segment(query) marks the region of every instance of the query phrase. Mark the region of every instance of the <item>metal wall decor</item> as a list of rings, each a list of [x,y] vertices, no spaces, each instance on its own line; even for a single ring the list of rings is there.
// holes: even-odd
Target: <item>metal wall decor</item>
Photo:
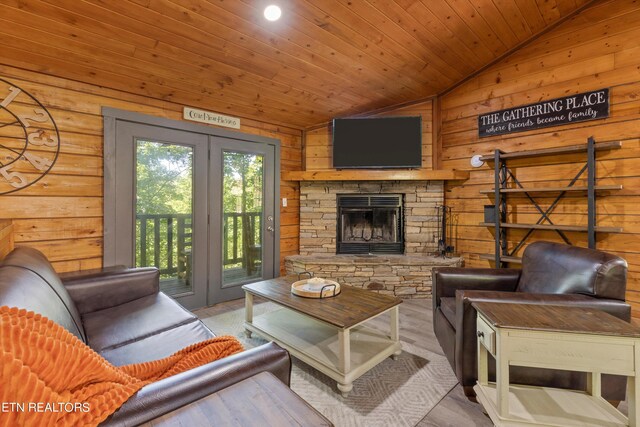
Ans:
[[[50,113],[36,98],[14,84],[0,78],[0,195],[12,193],[28,187],[34,184],[44,177],[51,169],[57,160],[60,149],[60,138],[57,126]]]

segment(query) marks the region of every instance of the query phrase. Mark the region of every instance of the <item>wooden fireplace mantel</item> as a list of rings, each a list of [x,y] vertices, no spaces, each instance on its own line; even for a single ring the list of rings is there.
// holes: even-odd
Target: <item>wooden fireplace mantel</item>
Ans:
[[[282,180],[287,181],[408,181],[434,181],[465,180],[469,178],[469,172],[460,170],[449,170],[442,169],[438,170],[318,170],[296,171],[282,171]]]

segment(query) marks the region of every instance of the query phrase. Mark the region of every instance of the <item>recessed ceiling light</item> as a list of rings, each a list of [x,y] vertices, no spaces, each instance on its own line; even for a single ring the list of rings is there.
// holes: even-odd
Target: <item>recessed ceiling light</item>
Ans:
[[[281,16],[282,12],[279,6],[275,5],[270,5],[265,8],[264,13],[265,18],[270,21],[274,21],[278,20]]]

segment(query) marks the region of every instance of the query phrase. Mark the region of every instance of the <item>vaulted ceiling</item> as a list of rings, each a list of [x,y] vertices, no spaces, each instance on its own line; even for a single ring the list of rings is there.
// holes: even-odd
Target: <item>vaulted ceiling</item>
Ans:
[[[333,117],[361,113],[428,97],[440,93],[586,5],[590,0],[326,0],[123,0],[0,0],[0,63],[41,71],[54,75],[196,107],[303,128],[327,121]],[[283,16],[278,22],[267,22],[261,14],[268,2],[282,6]]]

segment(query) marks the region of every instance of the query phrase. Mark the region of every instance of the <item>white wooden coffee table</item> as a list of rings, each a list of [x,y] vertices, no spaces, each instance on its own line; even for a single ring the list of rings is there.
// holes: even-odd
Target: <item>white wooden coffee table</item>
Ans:
[[[640,396],[640,329],[600,310],[573,307],[483,302],[473,303],[477,311],[478,357],[478,381],[474,389],[478,399],[496,426],[530,426],[534,425],[595,427],[612,426],[640,426],[640,415],[637,409]],[[509,366],[523,366],[585,372],[588,376],[588,391],[570,390],[509,384]],[[601,397],[601,374],[626,375],[629,418],[625,416]],[[496,382],[491,384],[488,380],[488,353],[496,357]]]
[[[342,292],[336,297],[317,299],[306,298],[294,295],[290,291],[290,286],[297,278],[289,276],[244,285],[246,314],[245,327],[249,336],[254,332],[266,339],[274,341],[286,349],[293,355],[336,381],[339,389],[345,397],[352,390],[353,381],[390,356],[395,357],[401,353],[401,346],[399,338],[398,307],[401,299],[346,286],[342,286]],[[254,295],[262,297],[282,307],[281,309],[258,316],[253,317],[253,303]],[[366,322],[386,312],[390,312],[390,329],[388,335],[366,326]]]

